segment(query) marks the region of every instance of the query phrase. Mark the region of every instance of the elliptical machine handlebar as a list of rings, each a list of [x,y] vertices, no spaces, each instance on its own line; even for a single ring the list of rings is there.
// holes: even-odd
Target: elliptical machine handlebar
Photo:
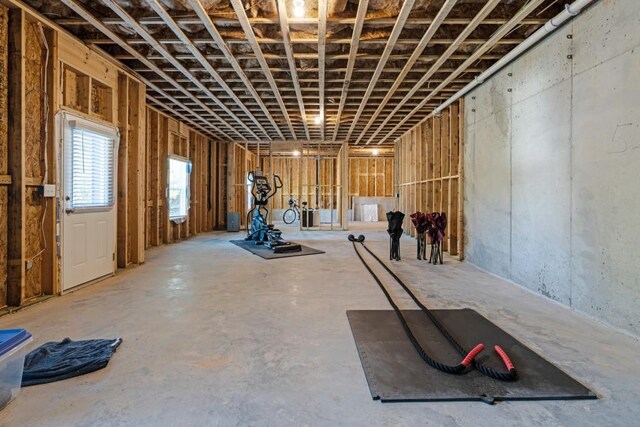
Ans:
[[[265,201],[267,201],[273,197],[274,196],[275,196],[279,189],[283,188],[283,184],[280,177],[274,173],[273,178],[273,190],[268,196]]]

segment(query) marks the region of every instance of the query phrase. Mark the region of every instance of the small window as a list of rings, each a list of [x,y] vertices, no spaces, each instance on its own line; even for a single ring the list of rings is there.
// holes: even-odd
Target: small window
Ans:
[[[114,205],[114,157],[115,142],[112,137],[80,127],[72,127],[70,132],[71,142],[71,162],[72,168],[70,176],[70,207],[74,209],[97,208],[108,208]]]
[[[180,223],[186,220],[190,202],[190,183],[191,163],[188,159],[181,157],[171,155],[168,160],[168,197],[169,219],[175,222]]]

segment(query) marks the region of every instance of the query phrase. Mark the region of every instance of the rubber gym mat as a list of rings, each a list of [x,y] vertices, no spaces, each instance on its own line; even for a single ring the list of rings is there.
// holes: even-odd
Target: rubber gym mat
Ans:
[[[483,401],[490,404],[496,401],[517,400],[597,399],[596,394],[472,309],[455,310],[432,310],[464,348],[470,349],[482,342],[486,349],[476,358],[487,366],[503,371],[505,367],[493,349],[493,345],[500,345],[507,353],[516,367],[519,377],[516,382],[503,382],[484,376],[475,369],[463,375],[446,374],[427,365],[419,356],[404,332],[394,310],[367,310],[347,311],[347,315],[372,397],[383,402],[430,401]],[[453,364],[459,362],[462,358],[421,310],[405,310],[404,314],[411,329],[426,351],[438,360]]]
[[[308,255],[321,254],[326,253],[316,249],[301,245],[301,251],[295,252],[275,253],[270,249],[260,245],[255,245],[255,242],[243,240],[231,240],[230,242],[248,251],[265,259],[274,259]]]

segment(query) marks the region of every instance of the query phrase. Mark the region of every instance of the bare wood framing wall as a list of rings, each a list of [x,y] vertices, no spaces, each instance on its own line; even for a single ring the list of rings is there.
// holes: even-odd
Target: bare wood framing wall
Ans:
[[[303,160],[301,166],[301,193],[300,197],[302,201],[308,201],[310,208],[329,209],[337,209],[339,196],[333,187],[337,186],[338,180],[338,173],[339,169],[338,164],[337,152],[329,156],[321,155],[320,159],[314,158],[315,154],[312,149]],[[319,179],[316,182],[316,173]]]
[[[0,307],[7,305],[17,306],[27,303],[44,294],[52,293],[57,273],[55,262],[55,235],[51,235],[54,207],[54,201],[45,199],[38,194],[38,187],[44,182],[54,179],[52,118],[44,113],[53,107],[55,100],[53,78],[55,72],[56,40],[53,31],[19,9],[8,9],[1,7],[0,13],[0,103],[2,110],[0,121],[0,217],[0,230],[3,234],[0,238]]]
[[[194,235],[220,227],[219,200],[220,175],[216,172],[219,168],[219,146],[224,144],[214,142],[180,122],[173,119],[153,108],[147,107],[146,161],[145,194],[146,215],[144,219],[145,227],[145,248],[175,242]],[[172,154],[179,155],[192,161],[190,205],[188,219],[180,225],[169,220],[168,209],[166,204],[167,172],[168,156]]]
[[[463,141],[462,137],[463,133],[462,100],[450,106],[440,117],[432,117],[417,126],[401,137],[395,144],[396,165],[395,170],[398,191],[400,195],[399,209],[407,215],[403,227],[408,234],[415,237],[415,232],[408,215],[416,211],[429,212],[445,212],[448,218],[447,237],[443,248],[451,255],[463,256],[463,235],[462,216],[463,204],[461,187],[463,170],[462,165]]]
[[[229,143],[227,146],[227,156],[225,165],[225,169],[227,177],[227,192],[226,196],[227,206],[227,212],[238,212],[240,215],[241,226],[246,227],[246,219],[248,199],[247,190],[247,180],[248,172],[256,170],[257,156],[246,147],[235,143]]]
[[[42,17],[32,13],[16,3],[0,2],[0,308],[27,304],[44,295],[59,293],[61,261],[58,248],[58,214],[61,206],[58,163],[54,119],[58,112],[64,111],[119,128],[121,139],[118,156],[117,266],[124,267],[144,262],[146,247],[174,241],[221,226],[224,222],[225,192],[221,190],[225,179],[222,161],[226,161],[227,143],[213,143],[206,137],[181,123],[146,106],[146,86],[115,63],[92,50]],[[167,155],[177,153],[193,161],[191,204],[188,221],[182,224],[169,223],[165,201]],[[56,184],[56,198],[44,198],[38,191],[43,182]]]
[[[301,161],[300,157],[293,157],[273,156],[272,158],[266,157],[261,158],[261,170],[267,175],[277,174],[283,182],[283,187],[270,201],[270,209],[288,209],[288,201],[290,197],[297,199],[300,206],[302,201],[310,202],[308,196],[301,196],[300,173],[300,169]]]
[[[143,223],[145,211],[144,198],[145,180],[146,132],[145,85],[123,73],[118,73],[118,125],[120,132],[120,141],[118,153],[118,192],[117,229],[117,264],[119,268],[125,268],[131,264],[138,264],[144,262],[145,237],[145,229],[138,225]],[[95,106],[93,111],[101,111]],[[106,106],[100,108],[108,110]],[[96,106],[96,101],[91,103]],[[92,101],[95,99],[92,94]]]
[[[295,157],[273,156],[272,158],[266,157],[261,158],[262,170],[266,175],[277,174],[282,179],[283,187],[270,201],[270,209],[288,209],[288,199],[293,196],[301,207],[303,202],[307,202],[309,207],[327,209],[332,205],[334,209],[338,206],[338,196],[334,191],[332,204],[331,197],[331,186],[337,186],[339,169],[337,157],[322,157],[318,159],[311,157]],[[319,179],[316,186],[316,173]]]
[[[394,187],[394,174],[393,169],[395,160],[391,157],[349,157],[349,191],[350,199],[355,196],[366,197],[393,197]]]

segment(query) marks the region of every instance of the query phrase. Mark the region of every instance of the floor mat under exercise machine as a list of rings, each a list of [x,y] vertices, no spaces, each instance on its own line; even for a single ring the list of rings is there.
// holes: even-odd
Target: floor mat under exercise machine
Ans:
[[[323,251],[302,245],[301,246],[301,251],[293,252],[275,253],[270,249],[260,245],[255,245],[255,242],[243,240],[231,240],[230,242],[248,251],[265,259],[274,259],[290,257],[320,254],[326,253]]]
[[[500,360],[493,351],[494,344],[500,345],[507,352],[517,369],[519,378],[514,382],[503,382],[485,376],[474,370],[462,375],[446,374],[427,365],[418,354],[407,337],[394,310],[368,310],[346,311],[372,397],[384,402],[405,401],[475,401],[538,400],[587,399],[598,398],[593,392],[472,309],[456,310],[432,310],[466,349],[483,342],[487,348],[476,358],[487,366],[500,370],[504,369]],[[403,314],[412,330],[425,349],[438,360],[457,361],[461,357],[421,310],[404,310]]]

